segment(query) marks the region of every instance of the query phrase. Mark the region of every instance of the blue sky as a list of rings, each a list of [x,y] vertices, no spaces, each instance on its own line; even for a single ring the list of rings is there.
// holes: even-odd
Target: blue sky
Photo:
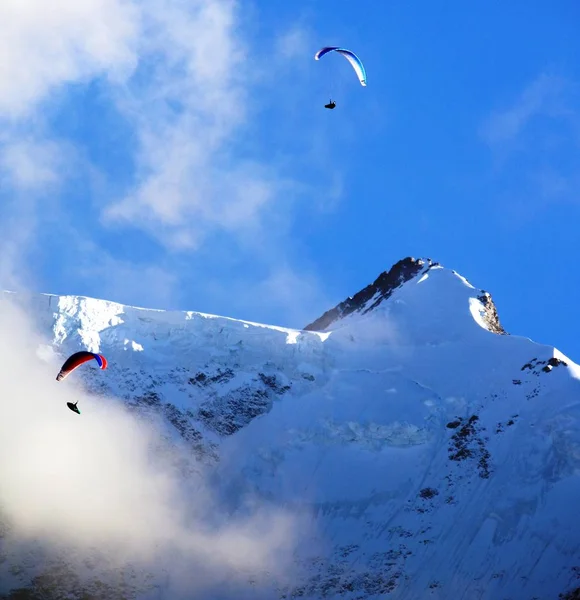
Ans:
[[[580,362],[579,279],[575,259],[579,256],[580,194],[580,4],[574,1],[428,1],[324,0],[292,2],[207,0],[93,0],[81,3],[5,0],[0,8],[0,282],[4,288],[93,296],[141,306],[194,310],[295,327],[303,326],[406,256],[426,256],[460,272],[476,286],[491,291],[507,330],[552,345]],[[365,62],[369,87],[361,87],[347,62],[336,55],[313,61],[318,47],[337,44],[353,49]],[[338,107],[332,112],[322,108],[331,94]]]

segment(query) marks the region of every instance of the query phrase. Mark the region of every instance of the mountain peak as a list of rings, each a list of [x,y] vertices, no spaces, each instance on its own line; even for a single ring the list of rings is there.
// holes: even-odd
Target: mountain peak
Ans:
[[[390,297],[394,290],[419,274],[426,271],[435,264],[429,259],[406,257],[393,265],[390,270],[385,271],[379,275],[375,281],[339,304],[308,325],[303,329],[313,331],[324,331],[333,323],[355,312],[365,314],[377,306],[384,300]]]
[[[327,332],[294,330],[190,311],[163,311],[138,308],[86,297],[12,294],[9,302],[21,305],[42,337],[38,338],[1,310],[4,395],[13,401],[0,403],[0,455],[10,456],[26,446],[24,463],[0,461],[0,555],[0,598],[46,597],[47,580],[54,597],[94,597],[94,589],[105,590],[100,598],[137,597],[182,598],[203,581],[202,596],[234,600],[242,598],[353,598],[402,597],[554,598],[574,585],[580,537],[576,506],[580,497],[580,367],[552,347],[518,336],[490,335],[503,332],[490,293],[475,287],[457,272],[426,259],[405,258],[309,328],[330,327]],[[81,349],[103,353],[109,362],[105,372],[91,364],[77,370],[66,385],[54,380],[66,356]],[[80,446],[88,460],[71,474],[70,457]],[[46,511],[35,511],[21,498],[42,496]],[[66,407],[67,400],[80,400],[83,417],[74,416]],[[119,567],[131,574],[131,589],[118,577]],[[135,490],[147,499],[135,514]],[[110,557],[138,558],[118,567]],[[61,498],[76,498],[73,514]],[[147,523],[146,534],[130,520]],[[77,578],[78,564],[91,566]],[[161,480],[159,496],[149,490]],[[111,470],[111,456],[123,459]],[[17,418],[25,404],[26,418]]]
[[[385,301],[389,299],[394,292],[402,287],[408,282],[415,279],[419,284],[428,277],[427,273],[432,270],[442,270],[453,275],[453,281],[459,279],[470,291],[474,290],[478,292],[475,297],[478,302],[478,319],[479,324],[493,333],[500,334],[507,334],[500,322],[496,307],[490,294],[484,290],[477,290],[463,277],[453,270],[444,269],[438,262],[434,262],[429,258],[420,258],[406,257],[396,263],[388,270],[380,274],[375,281],[326,312],[319,318],[307,325],[304,329],[310,331],[326,331],[330,326],[347,317],[356,313],[364,315],[374,310]]]

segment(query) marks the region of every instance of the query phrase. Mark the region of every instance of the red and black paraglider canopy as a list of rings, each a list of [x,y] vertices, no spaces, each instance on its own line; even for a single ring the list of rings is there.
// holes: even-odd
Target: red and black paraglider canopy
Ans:
[[[107,368],[107,360],[103,355],[86,351],[79,351],[70,356],[61,367],[61,369],[56,378],[57,381],[60,381],[67,377],[70,373],[81,365],[91,360],[96,360],[99,366],[103,370]]]

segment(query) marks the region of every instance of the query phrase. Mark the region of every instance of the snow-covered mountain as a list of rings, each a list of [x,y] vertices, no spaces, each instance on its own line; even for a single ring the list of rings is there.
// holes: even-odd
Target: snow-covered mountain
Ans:
[[[300,331],[193,312],[170,312],[136,308],[84,297],[39,295],[26,299],[26,306],[50,344],[37,354],[57,367],[65,356],[80,349],[104,353],[110,365],[105,373],[89,366],[75,372],[95,396],[116,396],[140,419],[160,418],[173,443],[188,450],[194,461],[183,466],[183,478],[193,477],[196,463],[212,473],[214,484],[235,514],[246,491],[311,523],[294,542],[292,579],[280,582],[264,571],[250,574],[246,590],[237,589],[231,597],[258,597],[350,600],[439,598],[553,600],[580,585],[580,368],[555,348],[504,332],[490,294],[474,287],[459,274],[427,259],[406,259]],[[79,418],[91,419],[90,404]]]

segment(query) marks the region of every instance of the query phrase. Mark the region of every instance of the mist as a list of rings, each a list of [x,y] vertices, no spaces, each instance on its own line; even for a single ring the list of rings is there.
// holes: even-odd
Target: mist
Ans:
[[[172,445],[170,452],[155,452],[156,447],[168,448],[161,431],[131,414],[119,399],[91,396],[73,375],[60,383],[55,380],[62,360],[36,330],[26,312],[7,298],[0,299],[0,527],[0,551],[6,557],[0,588],[24,586],[38,570],[62,560],[80,576],[112,582],[121,569],[133,569],[134,579],[156,593],[155,598],[206,597],[208,589],[232,590],[233,597],[243,597],[238,586],[246,587],[248,577],[267,572],[270,578],[285,579],[290,571],[290,558],[300,524],[298,518],[279,507],[265,505],[254,498],[245,504],[243,516],[230,514],[219,503],[203,467],[193,464],[192,475],[185,479],[176,466],[182,460],[194,461]],[[30,570],[7,582],[10,565],[29,562]],[[66,403],[79,401],[80,416],[67,409]],[[254,588],[252,597],[258,597],[259,589]]]

